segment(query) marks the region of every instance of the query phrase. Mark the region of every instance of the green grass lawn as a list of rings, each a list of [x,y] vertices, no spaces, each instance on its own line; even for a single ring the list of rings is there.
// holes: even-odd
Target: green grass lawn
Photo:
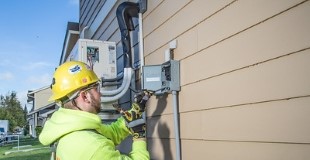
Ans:
[[[9,143],[11,144],[6,144],[2,146],[0,146],[0,159],[3,160],[49,160],[50,158],[50,148],[43,148],[47,146],[42,146],[38,140],[39,139],[27,138],[21,138],[20,141],[20,146],[30,145],[32,146],[24,147],[20,147],[19,149],[20,151],[26,149],[37,148],[41,148],[36,150],[24,152],[16,152],[5,155],[3,154],[8,151],[12,151],[19,150],[16,148],[13,149],[13,147],[17,147],[17,142]]]

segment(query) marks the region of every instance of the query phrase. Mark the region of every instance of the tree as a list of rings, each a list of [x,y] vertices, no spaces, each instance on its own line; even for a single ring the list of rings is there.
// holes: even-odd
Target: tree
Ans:
[[[6,96],[0,95],[0,119],[5,120],[9,120],[9,131],[13,132],[13,129],[16,127],[22,127],[26,125],[26,114],[22,108],[20,101],[17,99],[17,95],[16,92],[12,91],[13,92],[9,92]]]
[[[27,119],[28,110],[26,105],[25,104],[23,112],[24,114],[24,119]]]

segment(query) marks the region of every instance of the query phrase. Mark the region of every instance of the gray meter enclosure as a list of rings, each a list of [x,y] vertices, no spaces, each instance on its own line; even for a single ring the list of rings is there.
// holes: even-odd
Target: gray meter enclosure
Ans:
[[[179,67],[180,69],[179,61],[174,60],[170,60],[160,65],[155,65],[143,66],[143,89],[148,90],[154,91],[156,93],[154,94],[159,94],[172,91],[179,91],[180,89],[180,74]]]

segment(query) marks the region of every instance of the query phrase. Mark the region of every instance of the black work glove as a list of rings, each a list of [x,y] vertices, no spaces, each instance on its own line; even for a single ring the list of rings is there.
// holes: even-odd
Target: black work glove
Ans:
[[[134,103],[132,105],[133,108],[135,104],[136,105],[137,104],[139,108],[135,107],[137,106],[134,107],[139,111],[140,115],[143,111],[144,113],[146,103],[150,97],[151,95],[152,94],[147,91],[144,91],[140,92],[134,95]]]
[[[147,101],[151,95],[149,92],[144,91],[139,93],[134,96],[134,103],[132,103],[131,108],[130,110],[126,111],[123,110],[119,108],[118,109],[126,121],[126,124],[132,135],[134,139],[141,138],[145,138],[146,125],[145,124],[145,105]]]

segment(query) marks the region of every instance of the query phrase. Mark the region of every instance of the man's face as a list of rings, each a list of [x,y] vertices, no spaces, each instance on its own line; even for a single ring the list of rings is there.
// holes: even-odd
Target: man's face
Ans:
[[[92,108],[94,108],[96,113],[99,113],[100,112],[101,104],[100,96],[100,92],[94,90],[94,91],[89,92],[91,100],[90,104]]]
[[[91,108],[93,108],[95,112],[95,113],[99,113],[100,112],[101,104],[101,100],[100,96],[101,98],[100,91],[100,85],[98,84],[94,84],[96,85],[92,86],[88,92],[90,97],[90,102]]]

